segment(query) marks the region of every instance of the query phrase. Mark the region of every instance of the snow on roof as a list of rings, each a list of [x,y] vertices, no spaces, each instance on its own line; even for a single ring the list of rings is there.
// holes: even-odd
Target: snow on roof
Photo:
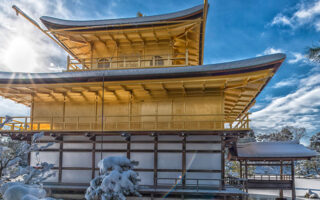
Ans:
[[[240,158],[275,158],[307,158],[314,157],[318,155],[315,151],[311,150],[300,144],[293,142],[251,142],[253,143],[249,143],[237,144],[237,157]]]

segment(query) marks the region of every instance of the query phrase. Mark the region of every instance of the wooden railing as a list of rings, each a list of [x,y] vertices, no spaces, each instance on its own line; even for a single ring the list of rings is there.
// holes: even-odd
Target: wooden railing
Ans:
[[[102,118],[101,116],[68,116],[64,117],[58,116],[48,116],[29,118],[31,117],[12,117],[13,120],[5,124],[2,130],[22,131],[29,130],[80,130],[86,131],[117,130],[212,130],[249,129],[249,119],[247,116],[245,119],[241,118],[231,122],[223,115],[204,114],[200,115],[130,115],[132,116],[122,115],[113,116],[109,115]],[[0,117],[0,122],[4,122],[4,117]],[[240,126],[234,126],[231,124],[239,124],[237,123],[243,124]]]
[[[170,54],[160,55],[150,55],[136,56],[132,55],[116,57],[110,57],[88,58],[78,60],[74,59],[70,59],[68,56],[67,63],[67,71],[74,71],[95,70],[116,69],[139,68],[165,67],[181,66],[185,66],[189,65],[188,56],[188,50],[186,53],[174,54],[174,56]]]
[[[214,190],[219,189],[221,190],[225,188],[225,186],[232,186],[241,190],[245,190],[245,180],[241,180],[237,178],[231,177],[226,177],[223,179],[198,178],[183,178],[179,177],[177,178],[157,178],[157,186],[155,187],[170,187],[175,186],[173,187],[179,189],[181,188],[186,189],[190,189],[194,190],[198,192],[202,189],[210,189]]]
[[[254,174],[250,176],[248,176],[248,180],[262,180],[260,181],[267,180],[267,181],[274,180],[278,181],[281,180],[292,180],[292,176],[291,175],[283,174],[285,175],[273,174],[275,175],[267,174],[263,175],[258,174]]]

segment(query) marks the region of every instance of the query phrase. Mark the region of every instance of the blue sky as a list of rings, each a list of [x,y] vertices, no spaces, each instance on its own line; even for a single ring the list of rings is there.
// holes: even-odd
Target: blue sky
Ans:
[[[320,36],[320,0],[267,0],[209,0],[210,7],[207,22],[205,49],[205,64],[229,61],[248,58],[266,54],[281,52],[286,53],[287,59],[273,78],[257,99],[257,103],[252,110],[252,125],[255,131],[259,133],[277,130],[286,125],[305,127],[310,135],[319,132],[320,124],[320,67],[306,59],[305,55],[308,47],[319,44]],[[127,17],[134,17],[139,10],[145,15],[153,15],[166,13],[188,8],[203,3],[203,0],[163,0],[159,1],[131,0],[98,0],[94,1],[66,0],[39,1],[33,0],[18,0],[8,1],[0,0],[0,31],[0,70],[12,71],[44,72],[61,70],[65,67],[66,59],[66,54],[55,44],[23,19],[16,16],[11,7],[14,3],[39,22],[39,16],[46,15],[70,19],[97,19]],[[1,99],[0,104],[0,114],[28,114],[28,109],[7,100]]]

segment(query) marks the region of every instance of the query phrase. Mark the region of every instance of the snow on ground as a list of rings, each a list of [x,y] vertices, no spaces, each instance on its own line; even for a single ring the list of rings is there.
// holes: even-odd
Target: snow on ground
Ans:
[[[312,189],[312,191],[319,194],[320,197],[320,179],[308,179],[296,178],[295,185],[296,183],[296,193],[297,199],[305,199],[307,198],[303,198],[308,189]],[[249,190],[250,195],[256,199],[265,195],[267,195],[271,198],[269,199],[274,199],[274,197],[279,195],[279,190]],[[289,197],[291,197],[291,191],[289,190],[285,191],[284,192],[284,196]],[[267,198],[262,198],[265,199]]]

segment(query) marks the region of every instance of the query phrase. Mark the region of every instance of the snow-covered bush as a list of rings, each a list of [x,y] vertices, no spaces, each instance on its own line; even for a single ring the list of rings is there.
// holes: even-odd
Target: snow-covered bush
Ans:
[[[306,193],[304,197],[306,198],[313,199],[319,199],[319,195],[311,190],[310,188],[307,193]]]
[[[1,189],[1,193],[4,200],[55,200],[52,198],[46,198],[46,191],[43,189],[38,185],[28,185],[18,182],[8,182],[3,185]]]
[[[102,160],[97,164],[100,169],[100,173],[101,175],[93,179],[90,183],[90,185],[86,192],[85,196],[86,200],[125,200],[126,196],[130,195],[141,196],[138,191],[138,181],[139,183],[138,174],[133,169],[138,163],[134,161],[130,161],[127,157],[109,157]]]

